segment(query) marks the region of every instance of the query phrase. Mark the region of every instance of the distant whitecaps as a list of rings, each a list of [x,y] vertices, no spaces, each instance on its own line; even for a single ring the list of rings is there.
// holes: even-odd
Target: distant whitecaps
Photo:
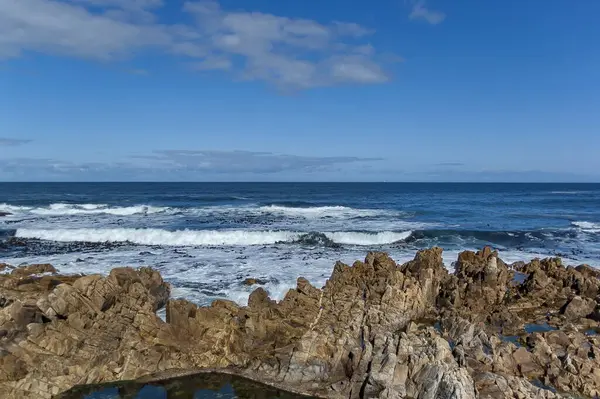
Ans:
[[[549,192],[552,194],[563,195],[575,195],[589,193],[594,192],[592,191],[575,190],[573,191],[553,191]]]
[[[47,206],[37,207],[19,206],[0,204],[0,211],[18,214],[27,214],[39,216],[98,215],[102,214],[120,216],[126,216],[165,213],[169,214],[188,213],[193,215],[204,216],[214,214],[225,214],[254,215],[267,214],[280,215],[285,217],[309,219],[326,219],[330,218],[343,219],[349,219],[363,217],[373,217],[388,215],[400,214],[401,212],[391,210],[357,209],[343,206],[297,207],[292,207],[277,205],[259,206],[244,206],[238,207],[229,205],[223,206],[211,206],[192,208],[175,208],[146,205],[112,206],[105,204],[76,204],[56,203]]]
[[[366,217],[374,217],[382,214],[386,211],[370,209],[358,209],[342,206],[303,207],[291,207],[275,205],[269,205],[258,208],[259,212],[279,214],[295,217],[314,218],[334,217],[339,218]]]
[[[34,238],[52,241],[67,242],[128,242],[141,245],[174,246],[241,246],[274,244],[280,242],[294,242],[304,233],[288,231],[257,231],[235,230],[190,230],[170,231],[159,229],[138,229],[130,228],[96,229],[83,228],[79,229],[17,229],[15,236],[22,238]],[[376,233],[354,232],[328,232],[324,233],[327,237],[340,244],[365,246],[390,244],[406,239],[412,232],[380,232]]]
[[[38,207],[14,206],[6,204],[0,204],[0,211],[10,212],[15,214],[26,213],[41,216],[83,215],[89,215],[106,214],[118,216],[126,216],[142,214],[154,214],[168,211],[171,208],[165,207],[157,207],[146,205],[139,205],[123,207],[111,207],[105,204],[73,204],[58,203],[52,204],[47,207]]]

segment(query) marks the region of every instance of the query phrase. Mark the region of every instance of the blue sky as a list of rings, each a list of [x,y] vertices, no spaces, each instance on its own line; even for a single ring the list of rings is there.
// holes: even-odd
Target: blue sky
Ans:
[[[290,181],[600,181],[600,23],[600,0],[495,1],[405,0],[281,0],[166,1],[162,0],[0,0],[0,180],[94,181],[99,180]]]

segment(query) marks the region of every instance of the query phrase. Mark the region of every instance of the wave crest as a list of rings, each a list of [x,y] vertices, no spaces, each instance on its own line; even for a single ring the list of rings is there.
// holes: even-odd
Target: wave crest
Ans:
[[[0,204],[0,210],[15,213],[26,213],[41,216],[57,216],[80,215],[92,215],[105,214],[117,216],[127,216],[145,214],[154,214],[168,211],[171,208],[165,207],[159,207],[147,205],[137,205],[122,207],[112,207],[106,204],[76,204],[56,203],[45,207],[38,207],[16,206],[5,204]]]
[[[332,217],[341,218],[372,217],[382,215],[382,210],[363,209],[359,209],[342,206],[331,206],[309,207],[295,207],[276,205],[260,206],[258,210],[265,213],[281,214],[282,215],[294,217],[315,218],[325,218]]]
[[[17,229],[15,237],[64,242],[91,242],[95,243],[114,242],[127,242],[140,245],[173,246],[239,246],[262,245],[281,243],[295,243],[313,245],[334,246],[342,244],[363,246],[391,244],[405,239],[411,235],[411,231],[403,232],[379,232],[375,233],[359,232],[341,232],[307,233],[287,231],[205,230],[188,230],[170,231],[159,229],[138,229],[130,228],[96,229],[83,228],[79,229],[58,229],[54,230],[38,229]]]
[[[105,204],[78,204],[57,203],[38,207],[0,204],[0,211],[16,214],[26,214],[42,216],[98,215],[102,214],[120,216],[144,215],[164,213],[174,215],[188,212],[193,215],[228,214],[236,213],[243,214],[262,215],[266,214],[284,217],[310,219],[324,219],[331,218],[350,219],[368,217],[375,217],[387,215],[397,215],[401,212],[391,210],[359,209],[343,206],[311,206],[301,207],[275,204],[262,206],[212,206],[192,208],[183,207],[175,208],[147,205],[113,206]]]
[[[325,233],[325,235],[336,243],[348,245],[380,245],[391,244],[405,240],[412,235],[412,231],[398,232],[385,231],[385,232],[370,233],[364,232],[337,232]]]
[[[589,232],[596,233],[600,232],[600,223],[596,223],[584,221],[576,221],[571,224],[586,232]]]

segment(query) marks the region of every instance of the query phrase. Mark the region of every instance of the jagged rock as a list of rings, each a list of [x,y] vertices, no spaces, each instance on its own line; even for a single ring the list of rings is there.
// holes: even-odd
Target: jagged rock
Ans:
[[[590,315],[594,310],[596,306],[596,301],[590,298],[583,298],[579,296],[574,296],[565,307],[563,311],[564,316],[568,319],[578,319]]]
[[[530,398],[543,399],[551,399],[562,398],[563,396],[556,394],[550,390],[540,388],[535,386],[528,381],[521,378],[510,376],[502,376],[497,374],[487,373],[483,373],[477,376],[476,386],[479,394],[480,399]]]
[[[320,290],[301,277],[280,303],[270,299],[264,289],[258,288],[249,296],[248,307],[220,299],[203,308],[187,301],[169,299],[170,288],[154,269],[116,268],[107,276],[34,276],[41,272],[28,269],[0,277],[0,398],[48,398],[77,385],[143,378],[147,381],[183,372],[203,369],[222,370],[285,389],[324,398],[446,399],[557,398],[561,395],[534,386],[527,380],[534,379],[550,387],[591,397],[600,393],[600,346],[597,337],[584,334],[582,329],[598,325],[591,319],[574,318],[568,323],[560,311],[570,297],[571,304],[578,295],[587,305],[597,290],[595,271],[587,267],[567,268],[554,259],[512,266],[530,275],[523,284],[511,285],[512,273],[494,251],[464,252],[459,257],[453,276],[443,266],[441,248],[419,251],[413,261],[399,266],[384,253],[371,253],[351,266],[338,262],[325,286]],[[530,333],[524,330],[525,324],[539,321],[543,312],[554,312],[548,321],[562,329]],[[161,307],[166,306],[166,323],[155,314]],[[513,338],[502,335],[509,331],[516,334]]]
[[[539,260],[535,259],[523,267],[521,271],[530,275],[525,283],[522,291],[531,294],[535,294],[546,300],[552,300],[553,296],[557,298],[556,303],[562,301],[566,302],[567,298],[573,294],[589,298],[595,299],[600,292],[600,275],[597,271],[586,265],[582,265],[577,267],[564,267],[560,258],[551,258],[549,259]]]
[[[440,304],[444,307],[458,309],[466,315],[477,315],[487,309],[492,309],[503,300],[512,275],[504,262],[498,258],[498,253],[487,247],[477,252],[465,251],[460,254],[457,261],[455,274],[445,282],[441,296],[442,300]]]

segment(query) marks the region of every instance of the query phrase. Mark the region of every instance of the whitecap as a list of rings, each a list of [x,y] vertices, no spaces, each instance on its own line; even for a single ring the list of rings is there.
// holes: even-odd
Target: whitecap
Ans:
[[[584,194],[594,192],[592,191],[587,191],[576,190],[572,191],[553,191],[549,192],[552,194],[567,195],[573,195]]]
[[[55,204],[52,204],[48,207],[35,208],[26,210],[31,214],[43,216],[81,215],[91,215],[106,214],[118,216],[127,216],[141,214],[154,214],[167,211],[171,208],[165,207],[158,207],[146,205],[138,205],[123,207],[110,207],[105,204],[68,204],[59,203]]]
[[[341,218],[368,217],[374,217],[388,212],[383,210],[365,209],[359,209],[342,206],[333,206],[311,207],[302,208],[300,207],[290,207],[275,205],[269,205],[257,208],[261,212],[286,215],[287,216],[309,218],[328,218],[332,217]]]
[[[576,221],[571,224],[586,232],[590,232],[595,233],[600,232],[600,223],[596,223],[585,221]]]
[[[332,232],[324,233],[327,237],[336,243],[340,244],[364,246],[375,245],[381,245],[390,244],[405,240],[412,234],[412,231],[398,232],[385,231],[383,232],[372,233],[362,232]]]
[[[13,214],[21,213],[26,212],[32,209],[31,207],[21,206],[10,205],[5,203],[1,203],[3,204],[0,204],[0,212],[7,212]]]
[[[273,244],[280,241],[291,241],[298,237],[298,233],[283,231],[256,231],[234,230],[205,230],[201,231],[189,230],[170,231],[159,229],[109,228],[92,229],[88,228],[78,229],[17,229],[16,236],[22,238],[34,238],[53,241],[66,242],[128,242],[143,245],[188,246],[216,246],[221,245],[236,246]]]
[[[33,238],[52,241],[65,242],[92,242],[96,243],[111,242],[127,242],[140,245],[189,246],[241,246],[274,244],[280,242],[294,242],[304,233],[293,231],[270,230],[262,231],[240,230],[185,230],[171,231],[159,229],[129,228],[101,228],[97,229],[87,228],[63,229],[28,229],[17,229],[15,236],[22,238]],[[326,232],[322,234],[339,244],[364,246],[389,244],[404,240],[410,236],[411,231],[398,232],[385,231],[381,232]]]

